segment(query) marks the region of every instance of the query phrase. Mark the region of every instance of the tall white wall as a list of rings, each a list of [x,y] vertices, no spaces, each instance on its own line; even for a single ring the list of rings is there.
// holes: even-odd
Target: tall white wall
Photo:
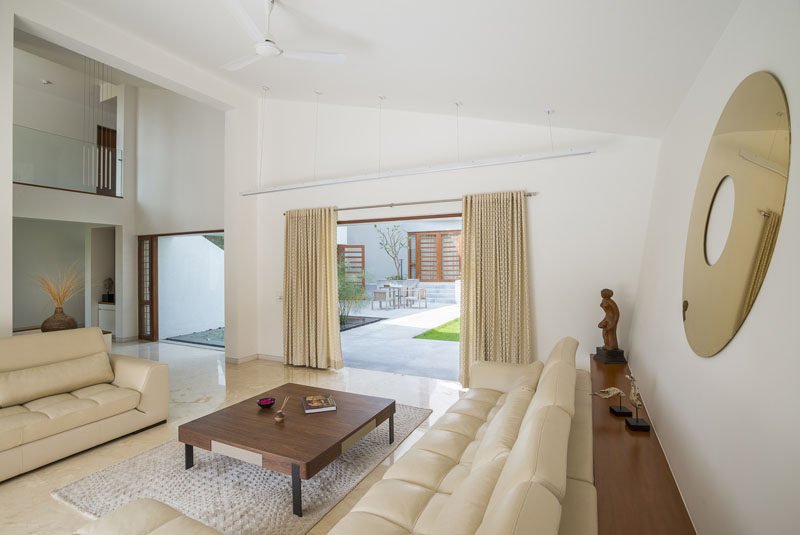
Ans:
[[[15,218],[13,224],[13,328],[24,328],[37,326],[54,312],[54,305],[48,296],[41,290],[36,282],[38,275],[58,279],[67,268],[73,266],[79,276],[84,281],[85,224]],[[79,326],[85,325],[85,292],[81,291],[64,305],[65,313],[75,318]]]
[[[97,18],[94,14],[65,4],[57,0],[11,0],[0,3],[0,72],[13,72],[13,34],[15,17],[21,28],[40,37],[224,112],[224,157],[222,203],[224,207],[224,227],[226,231],[226,354],[234,358],[256,354],[258,316],[256,288],[259,278],[252,258],[256,247],[256,205],[238,193],[256,183],[258,123],[258,92],[245,90],[208,71],[156,46],[109,21]],[[52,191],[43,190],[38,194],[23,186],[14,187],[13,207],[29,217],[60,218],[65,213],[74,221],[76,212],[84,215],[77,220],[117,226],[117,331],[124,339],[137,334],[136,269],[123,269],[123,262],[135,266],[136,256],[135,199],[136,158],[126,157],[124,162],[126,182],[125,200],[97,199],[87,195],[54,196]],[[0,76],[0,172],[0,217],[0,334],[11,333],[12,297],[11,270],[12,160],[13,79]],[[129,102],[125,107],[125,132],[118,131],[118,142],[124,143],[126,154],[135,154],[136,131],[128,128],[135,123],[136,107]],[[135,88],[127,88],[124,97],[135,97]]]
[[[142,87],[139,91],[137,157],[138,181],[137,228],[139,234],[170,233],[221,229],[224,225],[223,194],[225,117],[221,111],[164,89]]]
[[[795,503],[800,491],[800,400],[797,332],[800,321],[798,271],[800,263],[800,180],[798,150],[794,147],[783,220],[769,271],[751,312],[730,344],[713,358],[702,358],[693,354],[684,335],[681,311],[684,253],[691,208],[705,152],[722,109],[736,86],[750,73],[765,69],[775,74],[784,86],[790,107],[800,102],[800,64],[796,61],[800,43],[800,3],[788,0],[769,2],[744,0],[698,77],[674,119],[662,143],[632,333],[631,366],[638,377],[645,402],[699,535],[798,533],[800,510]]]
[[[224,310],[224,251],[201,235],[159,237],[158,241],[159,329],[159,337],[163,339],[175,336],[223,327],[225,323]]]
[[[554,129],[556,149],[592,145],[599,150],[593,155],[330,186],[262,195],[252,199],[259,207],[258,227],[260,231],[258,253],[260,323],[259,354],[282,356],[281,306],[284,236],[283,213],[286,209],[333,205],[352,206],[458,197],[462,194],[506,190],[538,191],[541,195],[529,199],[529,237],[534,317],[533,324],[539,356],[545,358],[555,342],[564,335],[576,336],[581,342],[580,353],[584,361],[601,339],[597,324],[602,317],[599,291],[606,286],[614,289],[622,311],[620,337],[624,348],[627,343],[637,286],[659,144],[655,139]],[[263,184],[307,181],[314,177],[329,178],[374,171],[378,164],[378,110],[321,104],[315,166],[314,103],[275,101],[268,103]],[[455,161],[458,157],[455,117],[384,110],[381,166],[385,170]],[[460,139],[462,160],[551,150],[546,127],[462,118]],[[346,213],[343,220],[460,212],[460,203],[364,210]]]

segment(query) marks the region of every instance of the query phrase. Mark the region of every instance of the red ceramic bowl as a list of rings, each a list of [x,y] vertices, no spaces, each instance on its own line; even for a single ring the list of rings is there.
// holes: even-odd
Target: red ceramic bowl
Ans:
[[[269,397],[265,398],[262,398],[256,401],[260,408],[268,408],[272,407],[275,403],[275,398]]]

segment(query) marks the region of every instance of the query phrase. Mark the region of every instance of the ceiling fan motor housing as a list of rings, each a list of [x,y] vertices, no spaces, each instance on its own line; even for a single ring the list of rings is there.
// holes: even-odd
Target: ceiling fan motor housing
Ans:
[[[281,54],[282,51],[272,40],[266,39],[264,41],[257,43],[255,47],[256,53],[260,56],[276,56]]]

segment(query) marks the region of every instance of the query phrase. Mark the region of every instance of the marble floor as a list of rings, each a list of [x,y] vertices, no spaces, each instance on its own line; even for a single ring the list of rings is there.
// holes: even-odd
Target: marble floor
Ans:
[[[276,362],[260,360],[234,365],[225,363],[224,353],[218,350],[158,342],[115,344],[114,353],[136,356],[167,363],[170,369],[171,408],[168,422],[164,425],[121,438],[0,483],[0,534],[70,534],[88,520],[50,496],[52,490],[167,441],[177,439],[177,425],[217,409],[242,400],[287,382],[293,382],[397,399],[399,403],[433,409],[433,414],[399,446],[395,452],[366,477],[348,496],[328,513],[309,533],[313,535],[325,534],[350,509],[374,482],[380,479],[390,465],[421,437],[425,429],[459,398],[460,386],[457,382],[352,368],[345,368],[337,372],[288,367]]]

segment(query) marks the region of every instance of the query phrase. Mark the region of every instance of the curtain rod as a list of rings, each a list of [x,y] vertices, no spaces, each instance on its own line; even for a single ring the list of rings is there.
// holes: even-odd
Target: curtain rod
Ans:
[[[462,161],[426,167],[379,172],[370,174],[319,180],[308,182],[265,187],[261,187],[251,190],[240,192],[240,196],[248,196],[272,193],[291,190],[303,189],[347,183],[387,179],[425,174],[491,166],[499,166],[533,161],[562,158],[586,155],[596,152],[595,148],[584,148],[561,151],[536,153],[468,161]]]
[[[334,209],[338,212],[355,210],[381,208],[387,207],[390,208],[401,206],[405,206],[429,204],[456,202],[461,202],[463,198],[453,198],[451,199],[445,199],[421,201],[405,202],[358,206],[339,208]],[[537,196],[539,192],[526,192],[525,197]],[[283,215],[287,214],[283,211]]]

